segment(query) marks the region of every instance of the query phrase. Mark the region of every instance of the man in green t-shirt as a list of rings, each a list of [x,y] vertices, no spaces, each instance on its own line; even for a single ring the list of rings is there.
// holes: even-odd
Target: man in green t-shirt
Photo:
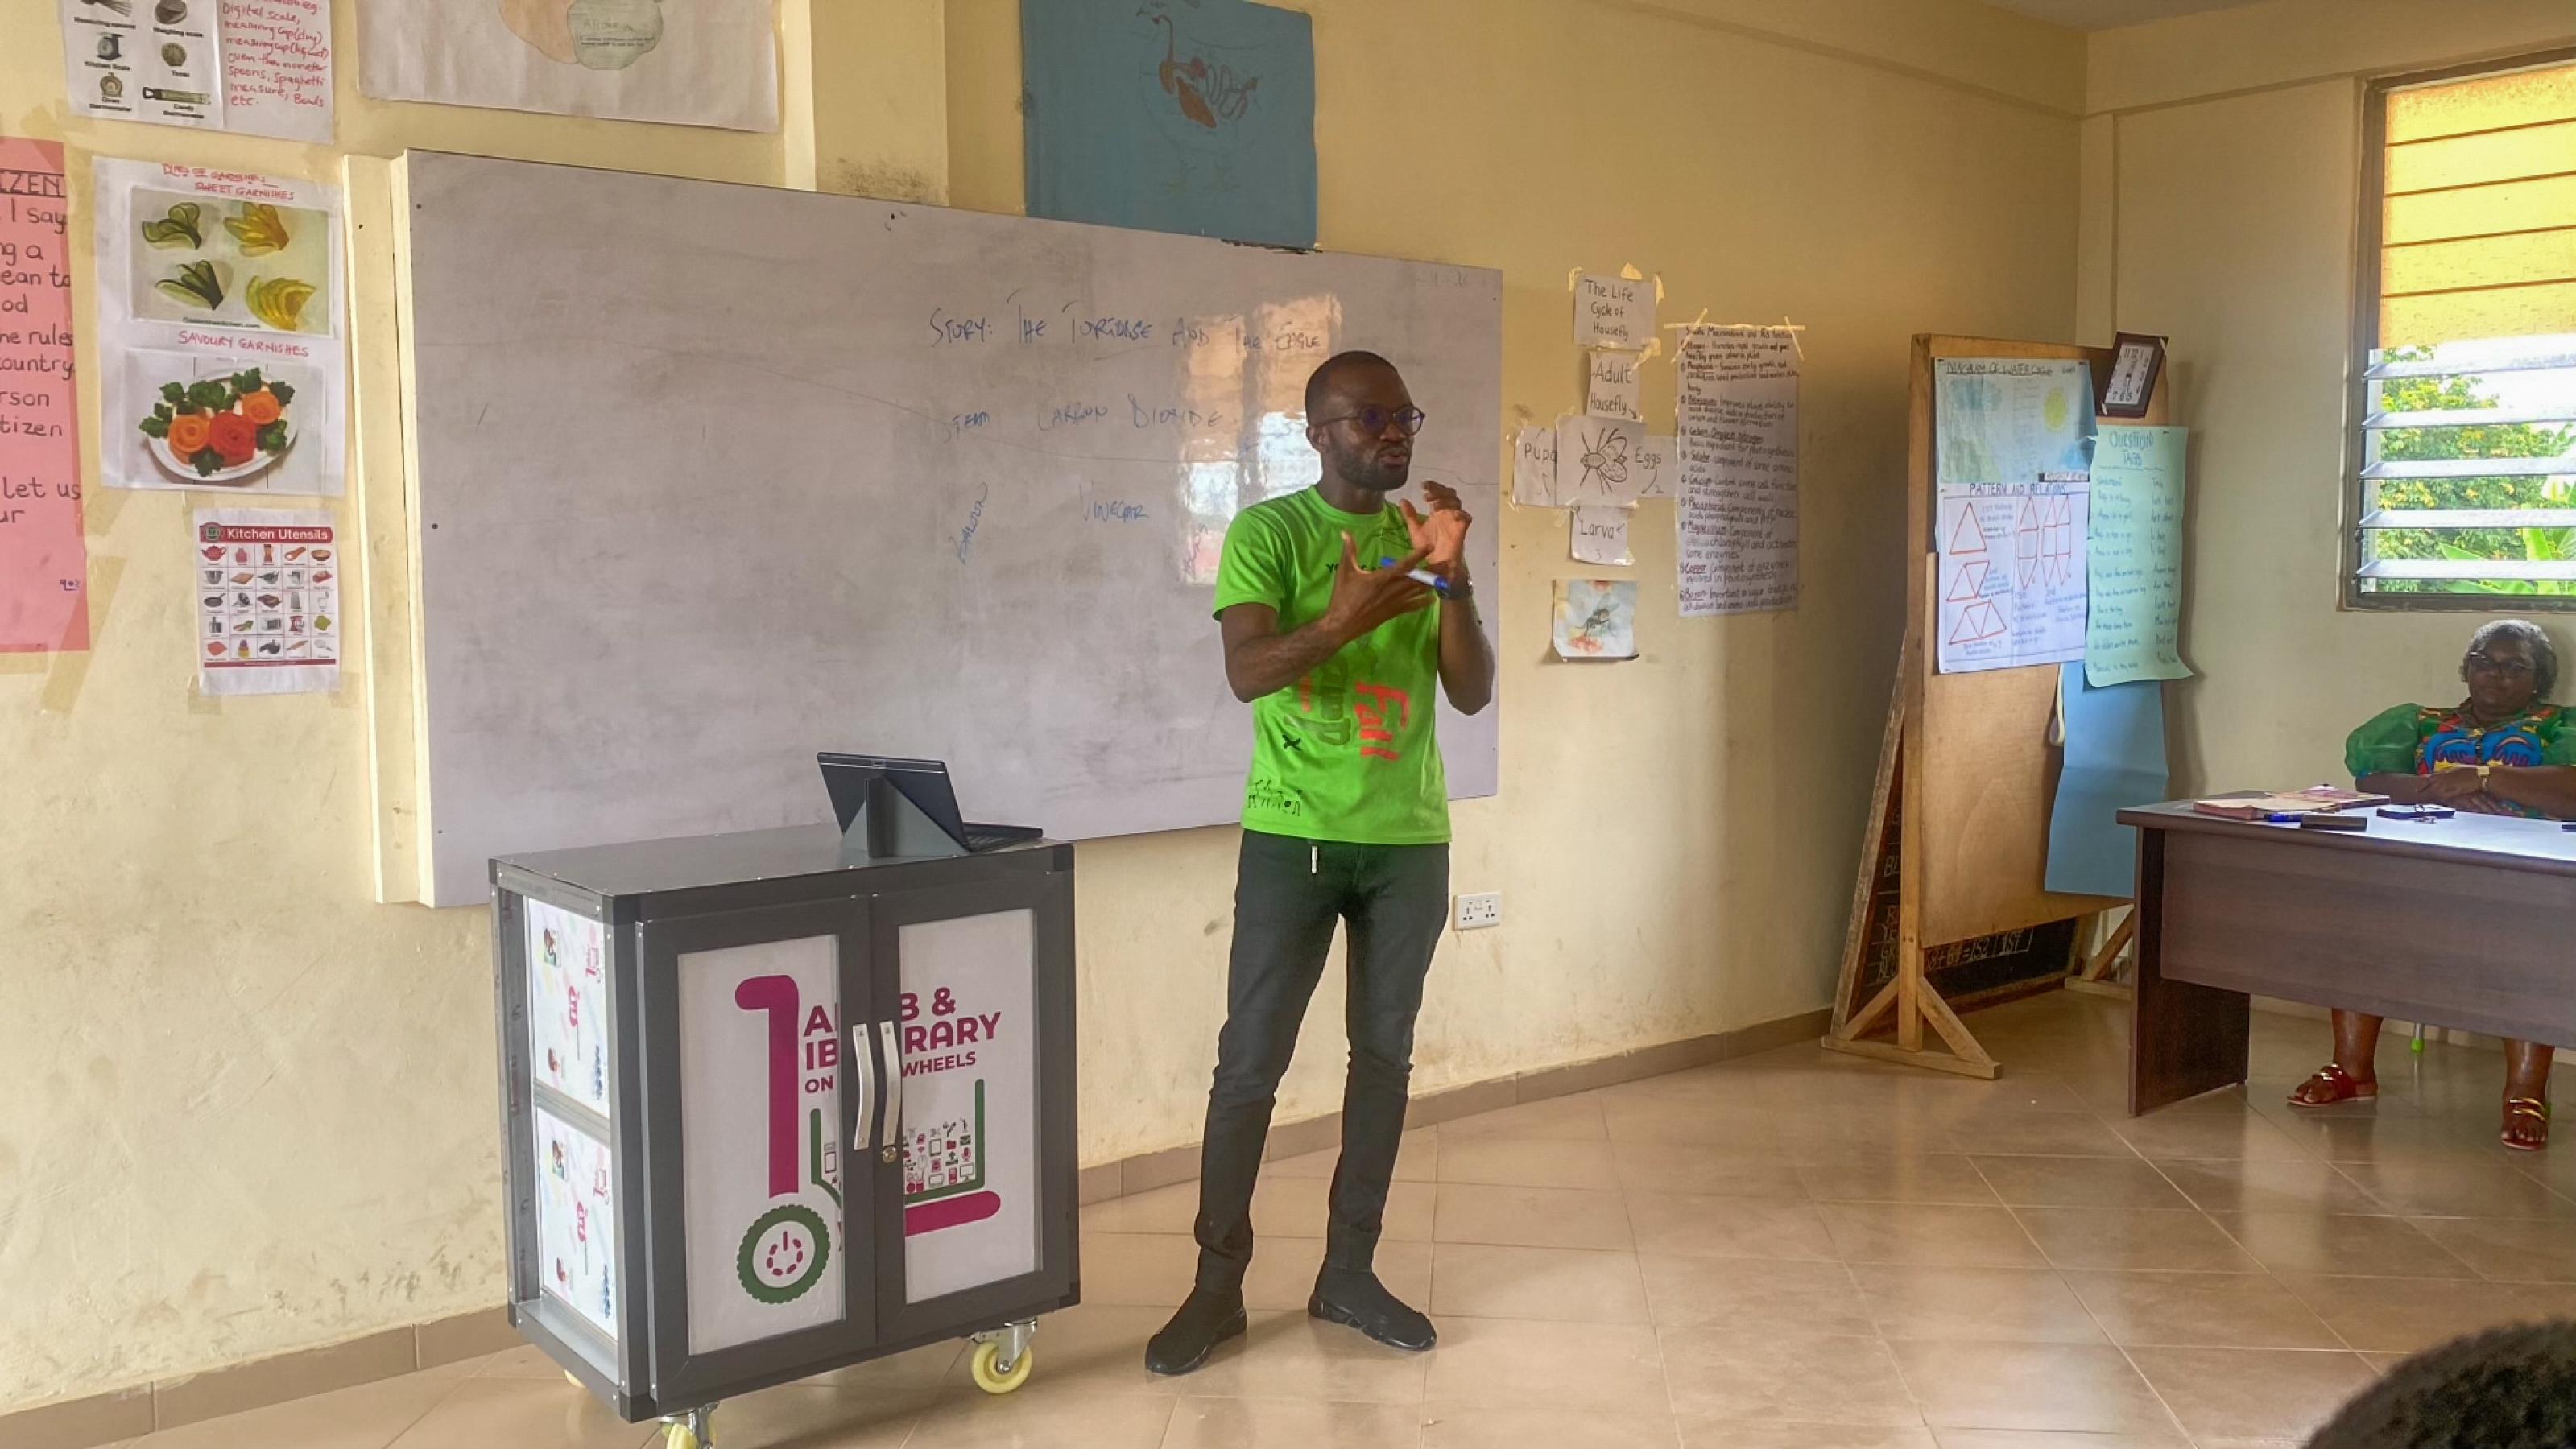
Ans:
[[[1428,1318],[1391,1295],[1373,1273],[1373,1257],[1406,1112],[1414,1026],[1434,948],[1447,917],[1449,825],[1444,771],[1435,736],[1435,685],[1464,713],[1480,712],[1494,696],[1495,656],[1477,620],[1463,547],[1470,520],[1452,489],[1426,481],[1427,515],[1387,501],[1408,480],[1413,438],[1424,422],[1395,367],[1372,353],[1343,352],[1317,367],[1306,387],[1307,436],[1324,464],[1318,486],[1244,510],[1228,531],[1215,597],[1230,687],[1254,708],[1255,748],[1247,788],[1225,1021],[1206,1121],[1196,1238],[1201,1250],[1195,1290],[1146,1350],[1150,1370],[1184,1374],[1247,1326],[1241,1284],[1252,1254],[1251,1201],[1278,1085],[1339,922],[1347,926],[1349,1065],[1325,1259],[1308,1311],[1400,1349],[1427,1350],[1436,1338]]]

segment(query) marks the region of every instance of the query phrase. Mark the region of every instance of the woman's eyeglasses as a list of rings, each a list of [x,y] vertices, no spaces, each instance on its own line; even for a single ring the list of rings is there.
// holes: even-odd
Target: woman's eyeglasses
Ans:
[[[2471,670],[2496,674],[2512,680],[2533,675],[2536,669],[2530,661],[2518,659],[2498,659],[2481,652],[2472,652],[2466,656],[2466,663]]]
[[[1417,435],[1428,418],[1422,410],[1412,407],[1394,410],[1377,407],[1366,407],[1352,414],[1317,420],[1318,427],[1345,421],[1357,421],[1366,434],[1381,436],[1392,422],[1406,437]]]

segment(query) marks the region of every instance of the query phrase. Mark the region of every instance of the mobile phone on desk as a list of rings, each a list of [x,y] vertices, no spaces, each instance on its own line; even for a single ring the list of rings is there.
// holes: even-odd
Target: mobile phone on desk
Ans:
[[[2434,805],[2400,805],[2381,806],[2377,813],[2385,818],[2422,822],[2429,822],[2452,818],[2456,812],[2453,808]]]

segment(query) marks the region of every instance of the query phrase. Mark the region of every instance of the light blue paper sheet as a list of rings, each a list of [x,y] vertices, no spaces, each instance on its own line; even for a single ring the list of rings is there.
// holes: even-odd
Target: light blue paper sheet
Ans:
[[[2064,761],[2050,823],[2045,884],[2050,891],[2129,898],[2134,891],[2136,831],[2115,822],[2118,810],[2163,801],[2169,783],[2161,682],[2147,680],[2096,688],[2086,682],[2084,664],[2072,661],[2060,667],[2065,719]]]
[[[1027,207],[1029,215],[1303,248],[1316,243],[1317,170],[1313,136],[1314,80],[1312,23],[1306,14],[1235,0],[1022,0]],[[1404,181],[1401,155],[1373,159],[1390,183]]]

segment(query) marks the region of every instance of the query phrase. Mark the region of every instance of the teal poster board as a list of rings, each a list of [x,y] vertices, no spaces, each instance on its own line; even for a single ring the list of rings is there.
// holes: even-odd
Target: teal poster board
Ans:
[[[1314,75],[1311,19],[1306,14],[1235,0],[1022,0],[1027,211],[1035,216],[1303,248],[1315,245],[1317,173],[1313,135]]]

